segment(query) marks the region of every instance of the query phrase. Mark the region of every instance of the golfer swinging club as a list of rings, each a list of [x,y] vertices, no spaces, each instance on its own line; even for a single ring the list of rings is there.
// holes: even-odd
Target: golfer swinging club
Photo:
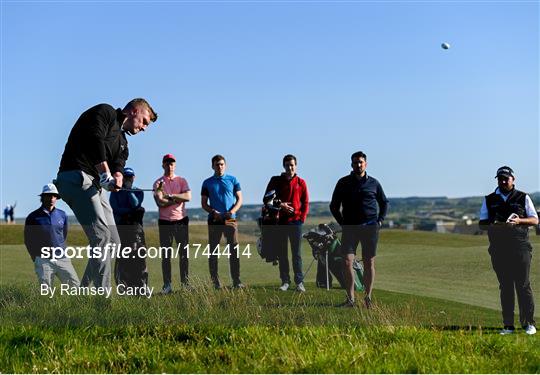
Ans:
[[[157,120],[157,115],[145,99],[132,99],[123,109],[115,109],[107,104],[99,104],[85,111],[79,118],[71,130],[61,161],[56,183],[59,193],[72,210],[85,232],[91,247],[101,249],[103,255],[95,258],[90,257],[80,286],[88,286],[91,280],[96,287],[111,287],[111,262],[110,255],[105,253],[107,248],[119,247],[120,242],[111,207],[104,191],[119,191],[123,182],[123,171],[128,155],[128,144],[125,134],[134,135],[141,131],[145,131],[149,124]]]

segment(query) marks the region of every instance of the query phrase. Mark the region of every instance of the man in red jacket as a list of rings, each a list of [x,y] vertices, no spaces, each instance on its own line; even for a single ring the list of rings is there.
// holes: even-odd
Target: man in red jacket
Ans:
[[[280,290],[284,291],[288,290],[291,282],[289,272],[288,252],[287,252],[289,240],[291,244],[292,259],[294,275],[294,279],[297,286],[296,290],[300,292],[305,292],[305,287],[303,281],[301,250],[302,226],[305,220],[309,210],[309,200],[306,182],[296,174],[297,166],[297,160],[295,156],[289,154],[283,157],[283,167],[285,172],[278,176],[273,176],[267,186],[265,194],[273,190],[277,193],[276,198],[281,201],[278,223],[275,242],[277,248],[280,274],[282,283]]]

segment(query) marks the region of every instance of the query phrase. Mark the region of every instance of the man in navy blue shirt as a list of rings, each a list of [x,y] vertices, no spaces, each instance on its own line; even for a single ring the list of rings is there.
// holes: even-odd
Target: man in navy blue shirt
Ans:
[[[362,249],[362,259],[364,267],[364,279],[365,293],[364,302],[367,308],[372,307],[371,296],[375,274],[375,268],[374,264],[378,239],[378,233],[387,212],[388,202],[381,185],[377,180],[366,173],[367,163],[367,156],[360,151],[351,155],[352,172],[339,180],[333,193],[330,209],[335,219],[343,227],[342,238],[342,251],[345,258],[344,271],[347,294],[347,301],[341,305],[351,307],[355,306],[354,284],[354,273],[353,264],[358,244],[361,243]]]
[[[65,212],[55,207],[59,195],[55,184],[48,184],[44,186],[40,195],[41,203],[41,207],[29,214],[25,221],[24,236],[24,241],[31,258],[34,263],[37,276],[40,283],[52,287],[54,274],[58,276],[62,284],[78,287],[80,283],[77,274],[74,269],[69,258],[63,257],[56,259],[42,257],[42,248],[58,248],[55,252],[56,257],[63,255],[59,253],[60,249],[64,249],[68,231],[68,221]]]
[[[219,247],[221,236],[225,236],[230,253],[229,257],[230,271],[234,288],[243,288],[244,286],[240,280],[240,268],[237,233],[236,213],[240,208],[242,204],[242,194],[240,185],[237,179],[233,176],[225,174],[226,164],[225,158],[220,155],[215,155],[212,159],[212,167],[214,171],[214,175],[203,182],[201,194],[201,204],[203,209],[209,213],[208,218],[209,246],[210,246],[209,265],[210,275],[215,288],[220,290],[221,284],[218,275],[218,255],[213,253],[217,247],[217,252],[223,253]]]

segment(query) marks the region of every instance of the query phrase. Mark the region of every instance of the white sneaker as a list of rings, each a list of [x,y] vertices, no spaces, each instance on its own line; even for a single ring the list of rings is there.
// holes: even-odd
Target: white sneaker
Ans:
[[[161,293],[166,295],[167,294],[173,293],[172,292],[172,288],[170,284],[167,284],[163,286]]]
[[[510,327],[506,327],[502,329],[499,333],[501,335],[506,335],[513,334],[515,331],[515,329]]]
[[[297,292],[306,292],[306,291],[305,287],[302,281],[301,283],[297,284],[296,289]]]
[[[278,288],[282,291],[286,291],[288,290],[290,285],[288,284],[290,283],[284,283]]]
[[[529,335],[532,335],[536,334],[536,329],[534,325],[527,325],[525,328],[525,333]]]

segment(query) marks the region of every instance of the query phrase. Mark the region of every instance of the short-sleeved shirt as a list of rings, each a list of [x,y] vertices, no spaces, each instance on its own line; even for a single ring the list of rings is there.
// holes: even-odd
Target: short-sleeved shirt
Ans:
[[[33,260],[37,257],[41,257],[41,249],[44,247],[54,247],[65,248],[65,244],[68,231],[68,221],[66,213],[60,209],[54,208],[51,212],[41,207],[34,211],[26,217],[24,232],[24,240],[28,251]],[[57,251],[56,256],[60,255]]]
[[[233,175],[226,175],[220,176],[213,176],[205,180],[202,185],[201,195],[209,197],[210,205],[212,208],[222,213],[229,212],[236,203],[236,192],[241,191],[241,187],[239,182]],[[234,219],[235,215],[232,216]]]
[[[170,178],[166,176],[162,176],[154,182],[153,187],[155,190],[159,186],[159,182],[163,179],[163,191],[165,196],[168,194],[180,194],[185,193],[191,190],[186,179],[179,176],[174,176]],[[179,203],[164,207],[159,206],[159,217],[161,220],[174,221],[181,220],[187,216],[187,213],[185,207],[185,202]]]

